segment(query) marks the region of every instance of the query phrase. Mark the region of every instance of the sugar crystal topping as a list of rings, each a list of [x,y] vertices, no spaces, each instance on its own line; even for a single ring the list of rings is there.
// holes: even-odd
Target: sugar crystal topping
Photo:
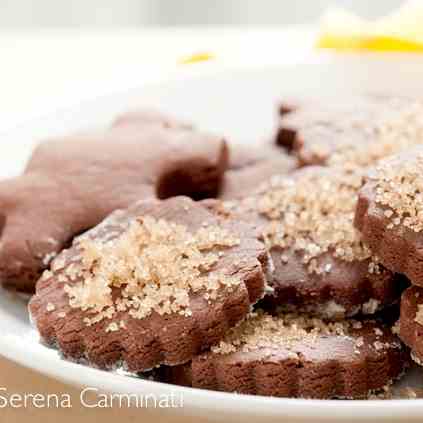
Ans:
[[[251,315],[239,325],[229,331],[224,339],[217,345],[212,348],[212,352],[218,354],[227,354],[235,352],[248,352],[258,350],[264,348],[275,349],[284,348],[288,350],[295,347],[298,342],[314,343],[319,336],[327,335],[349,337],[354,320],[349,321],[327,322],[317,318],[291,313],[274,316],[268,314],[258,309],[257,312],[249,314]]]
[[[376,194],[375,201],[380,204],[386,207],[384,214],[389,220],[388,230],[396,226],[402,225],[416,232],[421,232],[423,229],[423,152],[419,152],[414,160],[388,160],[379,165],[376,170]]]
[[[417,100],[404,102],[403,99],[391,98],[386,105],[389,114],[383,113],[384,105],[380,102],[378,109],[379,111],[376,116],[366,116],[366,121],[352,122],[354,128],[361,131],[362,139],[358,140],[351,136],[351,130],[344,127],[345,131],[337,131],[335,135],[337,139],[336,145],[330,145],[325,141],[321,141],[310,146],[310,151],[317,156],[327,156],[326,164],[333,166],[354,167],[359,166],[366,167],[374,164],[381,159],[423,142],[423,103]]]
[[[329,252],[336,258],[346,261],[363,260],[371,258],[371,254],[367,246],[363,244],[359,235],[353,224],[358,189],[362,186],[362,172],[357,170],[353,172],[345,171],[334,172],[326,169],[315,169],[310,172],[306,171],[298,177],[280,177],[274,178],[260,189],[256,206],[259,212],[270,221],[262,233],[268,247],[278,246],[303,253],[303,260],[310,272],[322,273],[329,272],[332,267],[331,263],[318,263],[317,259],[323,254]],[[368,271],[377,272],[378,268],[376,263],[371,262],[372,268]],[[286,255],[284,261],[289,261]]]
[[[72,279],[79,279],[73,284],[65,284],[65,290],[69,297],[69,306],[90,312],[90,317],[85,317],[84,322],[90,325],[107,318],[112,318],[116,312],[127,311],[133,318],[142,319],[148,316],[154,311],[161,315],[173,313],[190,316],[190,292],[200,292],[209,300],[215,299],[222,286],[233,287],[242,283],[238,277],[226,274],[222,269],[215,268],[224,250],[239,244],[239,239],[233,236],[225,229],[219,226],[202,227],[194,233],[189,232],[185,226],[147,216],[133,220],[121,235],[112,240],[91,239],[86,236],[78,241],[81,257],[80,261],[71,263],[64,271]],[[124,325],[109,324],[107,331],[117,330]]]

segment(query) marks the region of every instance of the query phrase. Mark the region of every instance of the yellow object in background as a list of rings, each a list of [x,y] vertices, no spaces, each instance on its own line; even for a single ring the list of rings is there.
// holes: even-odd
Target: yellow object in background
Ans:
[[[192,64],[207,61],[212,60],[216,57],[211,53],[204,52],[200,52],[183,58],[178,62],[181,64]]]
[[[372,21],[365,20],[354,14],[341,9],[329,10],[323,17],[316,47],[321,48],[330,48],[343,51],[353,50],[385,51],[423,52],[423,0],[408,0],[399,9],[388,15]]]

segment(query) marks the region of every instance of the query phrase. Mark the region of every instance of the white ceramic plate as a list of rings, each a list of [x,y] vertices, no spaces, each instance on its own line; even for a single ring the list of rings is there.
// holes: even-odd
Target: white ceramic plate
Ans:
[[[20,171],[35,141],[45,137],[108,124],[117,113],[136,105],[155,106],[165,111],[194,122],[202,128],[223,133],[238,142],[253,143],[269,135],[274,127],[274,103],[283,95],[303,94],[337,96],[344,92],[360,92],[379,91],[423,96],[423,59],[412,57],[371,58],[348,56],[335,59],[318,57],[300,64],[263,69],[237,70],[232,69],[216,73],[207,67],[185,68],[165,82],[129,88],[122,92],[106,95],[27,122],[16,128],[0,133],[2,152],[0,171],[2,177],[14,175]],[[56,352],[40,345],[28,319],[25,300],[14,294],[2,292],[0,298],[0,351],[6,357],[58,379],[80,386],[93,386],[111,392],[161,395],[172,392],[184,397],[184,408],[179,410],[186,415],[201,416],[221,421],[233,416],[242,421],[313,421],[363,421],[383,419],[383,421],[423,421],[423,400],[357,401],[327,401],[284,399],[246,396],[178,387],[102,371],[62,360]],[[402,383],[414,385],[423,379],[423,372],[416,368]]]

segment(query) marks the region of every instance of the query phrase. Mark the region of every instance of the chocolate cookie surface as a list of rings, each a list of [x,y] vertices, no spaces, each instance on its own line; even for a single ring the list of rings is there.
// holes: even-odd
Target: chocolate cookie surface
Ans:
[[[207,352],[196,357],[188,364],[171,368],[160,369],[161,377],[169,382],[201,388],[249,394],[285,397],[316,398],[365,398],[373,391],[380,390],[400,376],[406,366],[407,355],[397,337],[392,334],[390,329],[374,321],[344,321],[333,323],[327,323],[319,319],[298,315],[284,314],[273,316],[259,311],[228,333],[224,340]]]
[[[355,219],[355,225],[361,232],[363,238],[372,250],[386,267],[396,272],[405,274],[410,280],[412,284],[423,286],[423,202],[421,190],[423,185],[423,147],[416,147],[408,152],[385,160],[369,172],[367,182],[360,191],[359,198]]]
[[[263,239],[271,256],[272,270],[268,283],[274,291],[266,296],[265,303],[272,306],[283,306],[289,310],[303,311],[327,318],[342,318],[362,312],[366,314],[370,314],[398,300],[403,287],[400,277],[385,269],[362,241],[359,232],[354,228],[353,221],[358,191],[363,182],[362,173],[357,171],[353,173],[324,167],[307,167],[285,176],[275,177],[260,187],[256,194],[239,202],[226,203],[226,206],[243,218],[256,224],[258,237]]]
[[[227,162],[227,147],[223,138],[156,122],[150,123],[118,126],[103,132],[82,134],[43,142],[35,149],[23,175],[0,182],[0,201],[2,217],[2,229],[0,255],[0,278],[3,283],[23,291],[32,291],[37,279],[55,255],[69,244],[74,236],[96,225],[113,210],[126,207],[139,199],[153,197],[164,198],[175,195],[186,195],[196,198],[210,197],[217,194]]]
[[[155,200],[141,201],[123,211],[116,211],[95,228],[75,240],[71,248],[59,254],[37,284],[37,290],[29,305],[32,317],[44,342],[57,347],[68,359],[87,360],[89,364],[103,368],[111,368],[122,363],[131,371],[140,372],[162,364],[174,365],[186,362],[195,355],[222,339],[226,331],[248,315],[251,306],[263,296],[267,256],[264,246],[255,239],[254,232],[248,225],[212,213],[199,202],[195,202],[185,197],[176,197],[163,201]]]
[[[249,195],[261,184],[274,175],[283,175],[289,173],[294,170],[297,166],[296,160],[278,149],[265,144],[261,146],[253,146],[231,145],[229,153],[229,164],[224,176],[222,188],[218,197],[225,200],[234,199],[238,199]]]
[[[423,102],[412,99],[379,95],[366,95],[368,96],[346,98],[342,100],[328,101],[312,99],[308,101],[303,99],[280,105],[280,123],[276,139],[277,144],[287,149],[298,157],[300,164],[307,165],[314,164],[350,166],[367,166],[372,165],[380,159],[422,142],[423,124],[419,116],[423,113]]]

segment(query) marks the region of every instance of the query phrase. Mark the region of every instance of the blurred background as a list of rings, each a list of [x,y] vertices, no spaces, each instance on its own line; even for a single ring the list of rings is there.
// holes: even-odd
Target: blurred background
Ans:
[[[417,50],[423,52],[423,0],[4,0],[0,0],[0,56],[1,66],[0,91],[0,117],[9,125],[19,122],[23,115],[81,101],[118,88],[125,84],[132,85],[165,76],[180,65],[208,60],[208,65],[219,67],[293,63],[303,60],[315,51],[316,46],[334,49],[353,49]],[[408,6],[399,7],[406,1]]]
[[[345,7],[369,19],[388,12],[400,4],[402,0],[240,0],[36,0],[0,0],[0,29],[18,28],[75,27],[122,27],[200,25],[261,25],[302,24],[313,23],[330,6]]]

